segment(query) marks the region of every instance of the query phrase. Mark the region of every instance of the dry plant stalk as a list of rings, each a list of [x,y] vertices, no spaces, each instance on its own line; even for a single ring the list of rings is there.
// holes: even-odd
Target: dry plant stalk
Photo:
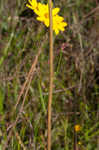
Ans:
[[[53,33],[52,24],[53,26],[52,21],[52,0],[49,0],[49,15],[50,29],[49,27],[50,31],[50,79],[49,88],[49,92],[48,107],[48,150],[51,150],[51,110],[52,100],[53,86]]]
[[[22,95],[23,95],[25,89],[29,81],[29,80],[33,74],[34,72],[35,67],[38,61],[38,58],[42,50],[43,49],[39,49],[39,51],[35,58],[35,59],[32,65],[27,77],[26,80],[23,85],[21,89],[21,93],[20,91],[17,101],[17,102],[14,108],[14,112],[16,110],[17,106],[18,105]]]

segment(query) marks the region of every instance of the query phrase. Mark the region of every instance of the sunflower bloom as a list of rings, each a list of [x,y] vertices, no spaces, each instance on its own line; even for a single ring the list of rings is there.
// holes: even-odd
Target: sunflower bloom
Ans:
[[[36,13],[37,17],[36,19],[39,21],[43,22],[47,28],[48,26],[49,28],[49,9],[48,4],[43,4],[36,1],[38,0],[29,0],[29,4],[26,5],[27,7],[31,9]],[[64,31],[66,26],[68,25],[66,24],[68,23],[64,22],[64,18],[58,15],[58,14],[60,10],[60,8],[53,8],[52,11],[53,27],[54,32],[55,30],[56,35],[59,34],[59,31]]]
[[[39,12],[36,14],[38,15],[37,20],[41,21],[42,22],[48,27],[49,27],[49,12],[48,3],[47,5],[43,4],[40,5],[39,3],[38,8],[39,8]],[[52,18],[53,18],[57,15],[60,10],[59,8],[54,8],[52,11]]]

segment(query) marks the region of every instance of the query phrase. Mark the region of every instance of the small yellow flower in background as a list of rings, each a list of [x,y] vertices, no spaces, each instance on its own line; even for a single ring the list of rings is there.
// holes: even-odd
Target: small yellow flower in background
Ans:
[[[43,4],[39,2],[36,1],[38,0],[28,0],[29,4],[26,4],[27,7],[31,9],[36,13],[37,17],[36,19],[39,21],[43,22],[48,28],[49,26],[49,11],[48,4]],[[64,18],[58,15],[58,14],[60,10],[60,8],[53,8],[52,11],[53,25],[53,30],[55,31],[56,35],[59,34],[59,31],[64,31],[66,26],[68,25],[66,24],[68,23],[64,22]]]
[[[83,144],[79,141],[78,144],[79,145]]]
[[[77,123],[74,127],[75,131],[78,132],[81,130],[81,126],[78,124]]]

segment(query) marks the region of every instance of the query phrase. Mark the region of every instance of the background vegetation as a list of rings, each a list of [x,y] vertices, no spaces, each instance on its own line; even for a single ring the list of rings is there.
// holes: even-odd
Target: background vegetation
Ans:
[[[13,150],[46,150],[47,142],[47,108],[49,84],[49,38],[48,29],[41,23],[37,21],[33,11],[29,10],[25,5],[28,1],[18,0],[0,0],[0,150],[4,149]],[[61,8],[60,14],[64,17],[68,25],[65,31],[56,36],[54,34],[54,86],[52,110],[52,150],[99,150],[99,4],[98,0],[59,0],[61,1],[55,0],[54,5]],[[35,62],[35,57],[36,57],[41,49],[41,53],[37,61],[35,69],[32,75],[32,80],[28,79],[28,87],[27,85],[16,108],[14,107],[16,106],[19,94],[23,87],[23,85],[27,78],[27,76],[31,67]],[[74,131],[74,128],[77,123],[81,128],[79,132]],[[25,99],[23,107],[21,107],[24,99]],[[42,0],[43,3],[47,1]]]

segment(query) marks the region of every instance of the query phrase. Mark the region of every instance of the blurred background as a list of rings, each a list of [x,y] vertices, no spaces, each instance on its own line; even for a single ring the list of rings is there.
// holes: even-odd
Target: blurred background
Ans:
[[[49,84],[49,30],[41,22],[36,21],[36,15],[26,7],[27,0],[0,0],[0,150],[4,149],[11,150],[46,150],[47,144],[47,108]],[[60,7],[60,14],[68,24],[65,31],[56,36],[54,34],[54,85],[52,111],[52,150],[99,150],[99,0],[54,0],[54,7]],[[19,94],[22,88],[31,67],[40,49],[42,50],[37,62],[34,72],[32,80],[31,80],[28,88],[28,92],[24,91],[22,96],[15,110],[13,109],[17,103]],[[19,114],[23,101],[25,95],[25,102],[21,112]],[[77,124],[80,127],[78,131],[74,129]],[[47,2],[42,0],[42,4]],[[13,124],[17,120],[15,127]]]

